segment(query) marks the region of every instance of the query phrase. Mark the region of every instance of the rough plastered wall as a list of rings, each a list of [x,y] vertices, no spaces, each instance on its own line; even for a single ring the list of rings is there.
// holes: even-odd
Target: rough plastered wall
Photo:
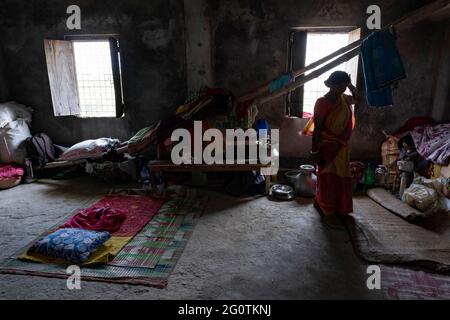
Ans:
[[[128,139],[134,132],[170,114],[186,98],[186,54],[184,36],[184,9],[182,0],[155,0],[149,1],[127,0],[103,1],[73,0],[1,0],[0,5],[0,29],[2,37],[4,58],[7,63],[6,73],[10,84],[11,98],[35,108],[33,132],[47,132],[57,143],[68,144],[82,140],[107,136]],[[43,39],[63,39],[65,34],[120,34],[121,44],[123,85],[127,116],[121,119],[81,119],[74,117],[54,117],[53,112],[43,45]],[[69,31],[66,27],[66,8],[73,4],[80,6],[82,17],[82,30]]]
[[[5,101],[9,99],[9,92],[8,83],[6,79],[5,68],[5,62],[3,56],[3,51],[1,43],[0,44],[0,102]]]
[[[207,15],[213,16],[214,24],[216,85],[233,90],[236,95],[249,92],[275,78],[286,71],[288,33],[290,28],[301,26],[366,26],[366,10],[369,5],[376,4],[381,8],[383,25],[395,20],[407,12],[423,5],[426,1],[385,0],[381,1],[295,0],[278,1],[272,0],[237,0],[211,1]],[[430,114],[431,100],[430,74],[432,67],[432,47],[430,43],[431,29],[415,29],[402,31],[399,35],[399,48],[403,56],[408,74],[408,79],[401,82],[399,88],[395,92],[395,107],[383,109],[369,108],[363,103],[357,115],[357,125],[352,141],[353,158],[369,158],[379,156],[380,145],[383,140],[382,128],[389,132],[398,129],[408,117],[426,115]],[[284,100],[280,99],[261,107],[260,115],[268,119],[273,128],[280,128],[280,148],[282,157],[306,157],[310,150],[310,138],[298,136],[298,131],[305,125],[305,120],[284,117]]]

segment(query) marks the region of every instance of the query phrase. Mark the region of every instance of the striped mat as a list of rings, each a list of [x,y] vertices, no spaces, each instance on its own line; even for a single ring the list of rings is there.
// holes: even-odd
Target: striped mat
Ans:
[[[169,277],[181,255],[191,235],[198,220],[207,204],[208,197],[194,189],[178,188],[168,190],[166,201],[155,216],[124,248],[107,266],[89,267],[81,267],[81,280],[143,285],[163,288],[167,286]],[[59,278],[65,278],[69,277],[64,266],[49,264],[30,263],[18,260],[17,256],[24,252],[25,248],[6,260],[0,266],[0,273],[30,275]]]

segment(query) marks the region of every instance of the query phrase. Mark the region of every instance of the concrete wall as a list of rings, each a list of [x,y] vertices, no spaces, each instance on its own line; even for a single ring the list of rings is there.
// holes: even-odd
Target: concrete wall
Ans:
[[[406,1],[402,0],[368,1],[307,0],[299,1],[251,0],[245,1],[234,0],[211,1],[210,14],[214,16],[215,24],[215,65],[217,85],[233,90],[236,95],[251,91],[286,71],[288,33],[290,28],[302,26],[365,26],[367,6],[377,3],[381,8],[383,25],[395,20],[411,10],[421,6],[426,1]],[[357,115],[357,125],[352,141],[353,158],[367,158],[379,156],[380,145],[383,140],[382,130],[393,131],[402,125],[404,121],[413,116],[429,115],[431,111],[432,93],[430,77],[433,61],[431,40],[434,31],[430,28],[414,28],[409,30],[402,30],[399,34],[398,44],[408,73],[408,79],[402,81],[394,94],[395,106],[391,108],[377,109],[369,108],[363,103]],[[298,131],[305,125],[305,120],[296,118],[284,118],[284,100],[280,99],[262,107],[260,111],[262,117],[268,118],[272,126],[280,128],[281,157],[300,157],[308,155],[310,148],[310,138],[298,137]]]
[[[434,62],[435,61],[433,88],[433,104],[432,117],[437,120],[450,122],[450,21],[447,21],[445,26],[438,25],[435,29],[436,30],[435,35],[436,45]]]
[[[46,132],[58,143],[70,144],[85,139],[109,136],[127,139],[139,129],[172,113],[177,106],[184,101],[187,94],[186,79],[186,49],[184,37],[184,9],[182,0],[155,0],[149,1],[127,0],[103,1],[73,0],[1,0],[0,5],[0,25],[5,59],[8,63],[6,72],[10,83],[11,96],[16,100],[33,107],[35,111],[32,131],[37,132]],[[43,39],[61,39],[68,34],[119,34],[121,40],[124,95],[127,114],[123,119],[81,119],[73,117],[54,117],[46,67],[43,45]],[[82,20],[82,30],[71,31],[66,29],[66,9],[71,3],[81,6]]]
[[[196,90],[203,86],[214,87],[214,72],[212,63],[213,53],[211,34],[211,26],[210,19],[204,13],[207,7],[207,0],[184,0],[185,18],[186,46],[187,76],[187,83],[188,91],[191,92]]]
[[[5,62],[3,56],[3,51],[1,43],[0,44],[0,102],[4,102],[9,99],[9,88],[8,83],[6,77],[5,66]]]

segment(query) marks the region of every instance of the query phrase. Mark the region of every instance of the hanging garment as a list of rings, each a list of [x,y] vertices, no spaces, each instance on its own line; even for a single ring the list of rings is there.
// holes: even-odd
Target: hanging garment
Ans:
[[[369,105],[377,107],[393,105],[392,90],[392,85],[397,81],[406,78],[404,66],[395,41],[394,36],[388,28],[380,31],[375,32],[362,42],[361,47],[361,54],[366,90],[367,101]]]

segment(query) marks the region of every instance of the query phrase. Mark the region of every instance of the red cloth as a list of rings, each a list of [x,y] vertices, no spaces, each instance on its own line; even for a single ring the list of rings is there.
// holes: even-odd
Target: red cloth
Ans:
[[[111,236],[122,237],[133,237],[149,222],[158,211],[162,205],[164,199],[156,199],[146,196],[124,195],[107,195],[89,208],[77,213],[70,221],[59,228],[72,227],[86,229],[90,226],[95,224],[95,219],[81,219],[82,223],[80,225],[80,218],[77,216],[87,212],[95,212],[99,209],[103,209],[108,208],[117,214],[120,213],[125,215],[127,219],[123,219],[118,229],[110,232]],[[114,222],[109,224],[99,224],[102,228],[110,226],[114,226]],[[109,219],[111,216],[104,220],[111,222]],[[97,229],[88,229],[92,231]]]
[[[82,211],[78,213],[67,223],[62,227],[67,228],[79,228],[87,230],[98,231],[107,231],[111,233],[118,231],[120,227],[127,217],[126,214],[119,210],[116,210],[109,207],[98,207],[96,208],[89,208]]]
[[[9,179],[13,178],[16,179],[21,178],[24,174],[24,170],[19,165],[13,164],[0,164],[0,180]]]

